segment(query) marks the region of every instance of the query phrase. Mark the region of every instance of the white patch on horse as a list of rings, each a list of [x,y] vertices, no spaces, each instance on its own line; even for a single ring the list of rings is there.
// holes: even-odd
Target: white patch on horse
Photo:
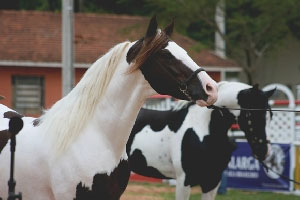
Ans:
[[[152,131],[149,125],[146,125],[141,131],[135,138],[131,149],[132,154],[135,149],[139,149],[142,150],[143,155],[147,158],[147,164],[155,168],[159,168],[164,175],[168,177],[174,177],[174,175],[173,168],[169,168],[171,167],[170,163],[171,159],[170,152],[170,147],[172,135],[170,134],[175,134],[169,129],[167,125],[163,130],[155,132]],[[144,140],[145,136],[148,138],[147,141]],[[158,148],[152,149],[154,148],[152,147],[160,147]],[[160,163],[160,166],[155,165]]]

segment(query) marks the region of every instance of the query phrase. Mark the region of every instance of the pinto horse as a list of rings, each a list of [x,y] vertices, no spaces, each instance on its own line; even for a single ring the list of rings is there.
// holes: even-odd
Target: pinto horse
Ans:
[[[241,129],[245,134],[248,141],[256,158],[261,161],[265,159],[268,151],[268,147],[265,128],[266,124],[266,111],[229,111],[225,109],[213,110],[206,108],[198,107],[193,103],[184,103],[184,106],[166,111],[160,111],[141,109],[130,136],[127,145],[127,152],[129,157],[129,161],[132,171],[138,174],[151,177],[165,179],[173,178],[177,180],[176,191],[176,200],[185,200],[189,198],[190,190],[190,186],[200,185],[202,189],[202,200],[211,200],[215,199],[216,192],[223,172],[227,166],[235,146],[229,141],[227,135],[228,130],[236,118]],[[274,90],[263,92],[256,86],[252,87],[246,84],[235,82],[222,82],[218,84],[218,101],[214,104],[220,107],[237,108],[254,108],[269,109],[268,98],[273,94]]]
[[[119,199],[127,184],[129,177],[126,150],[126,144],[138,113],[144,102],[147,98],[155,94],[167,94],[180,99],[191,100],[202,106],[212,105],[217,100],[217,85],[213,79],[188,56],[187,52],[170,39],[173,28],[173,22],[163,30],[157,29],[157,22],[154,16],[150,21],[148,28],[144,37],[134,42],[125,42],[118,44],[95,62],[86,72],[81,80],[69,94],[57,102],[39,118],[39,123],[26,123],[17,137],[16,159],[15,168],[16,190],[22,192],[24,199],[54,200],[87,199]],[[0,196],[7,198],[7,181],[9,177],[9,164],[10,154],[8,145],[6,145],[0,155]],[[1,114],[0,131],[8,129],[8,118],[4,118],[7,108],[2,107]]]

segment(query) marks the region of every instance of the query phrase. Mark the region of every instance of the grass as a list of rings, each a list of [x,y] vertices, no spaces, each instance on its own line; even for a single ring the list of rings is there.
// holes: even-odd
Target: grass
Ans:
[[[166,184],[141,183],[131,182],[128,186],[124,194],[120,200],[129,200],[133,199],[146,200],[175,200],[175,186],[170,186]],[[239,190],[233,189],[229,189],[225,195],[217,195],[216,200],[300,200],[300,197],[298,196],[272,192],[248,191]],[[199,187],[192,188],[192,193],[189,200],[197,200],[201,199],[201,192]]]
[[[255,192],[251,191],[233,190],[229,190],[226,195],[218,195],[216,199],[217,200],[299,200],[300,198],[299,196],[282,194],[278,193],[268,192]],[[196,195],[191,198],[191,200],[199,199],[200,197],[200,195]]]

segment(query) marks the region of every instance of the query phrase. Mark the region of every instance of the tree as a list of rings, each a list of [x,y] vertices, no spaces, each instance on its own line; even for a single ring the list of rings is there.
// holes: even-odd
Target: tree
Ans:
[[[249,85],[255,83],[255,74],[258,68],[258,64],[265,55],[273,49],[278,47],[283,40],[291,33],[299,37],[300,1],[296,0],[234,0],[226,1],[226,8],[223,8],[226,14],[226,33],[222,34],[215,21],[215,14],[216,6],[219,0],[147,0],[148,4],[151,4],[154,9],[164,17],[171,16],[176,16],[176,21],[183,30],[190,30],[185,34],[198,37],[195,39],[205,39],[211,42],[205,42],[210,48],[213,43],[208,33],[218,32],[226,42],[227,50],[227,55],[237,61],[244,71],[247,76]],[[196,25],[204,24],[206,28],[210,29],[210,31],[204,29]],[[194,34],[197,30],[200,34]]]
[[[53,11],[60,10],[61,6],[61,0],[19,0],[1,0],[0,3],[0,9],[5,9],[24,10],[44,10],[42,11],[48,10]]]

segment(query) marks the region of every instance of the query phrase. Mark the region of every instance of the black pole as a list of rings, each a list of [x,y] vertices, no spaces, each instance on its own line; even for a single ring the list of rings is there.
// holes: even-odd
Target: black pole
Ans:
[[[16,182],[14,179],[14,158],[16,146],[16,136],[23,127],[23,121],[21,118],[17,117],[14,117],[10,119],[9,124],[9,131],[11,134],[11,153],[10,178],[8,182],[8,188],[9,186],[8,193],[8,200],[13,200],[17,199],[22,200],[22,195],[21,193],[17,194],[15,194],[15,190]]]

